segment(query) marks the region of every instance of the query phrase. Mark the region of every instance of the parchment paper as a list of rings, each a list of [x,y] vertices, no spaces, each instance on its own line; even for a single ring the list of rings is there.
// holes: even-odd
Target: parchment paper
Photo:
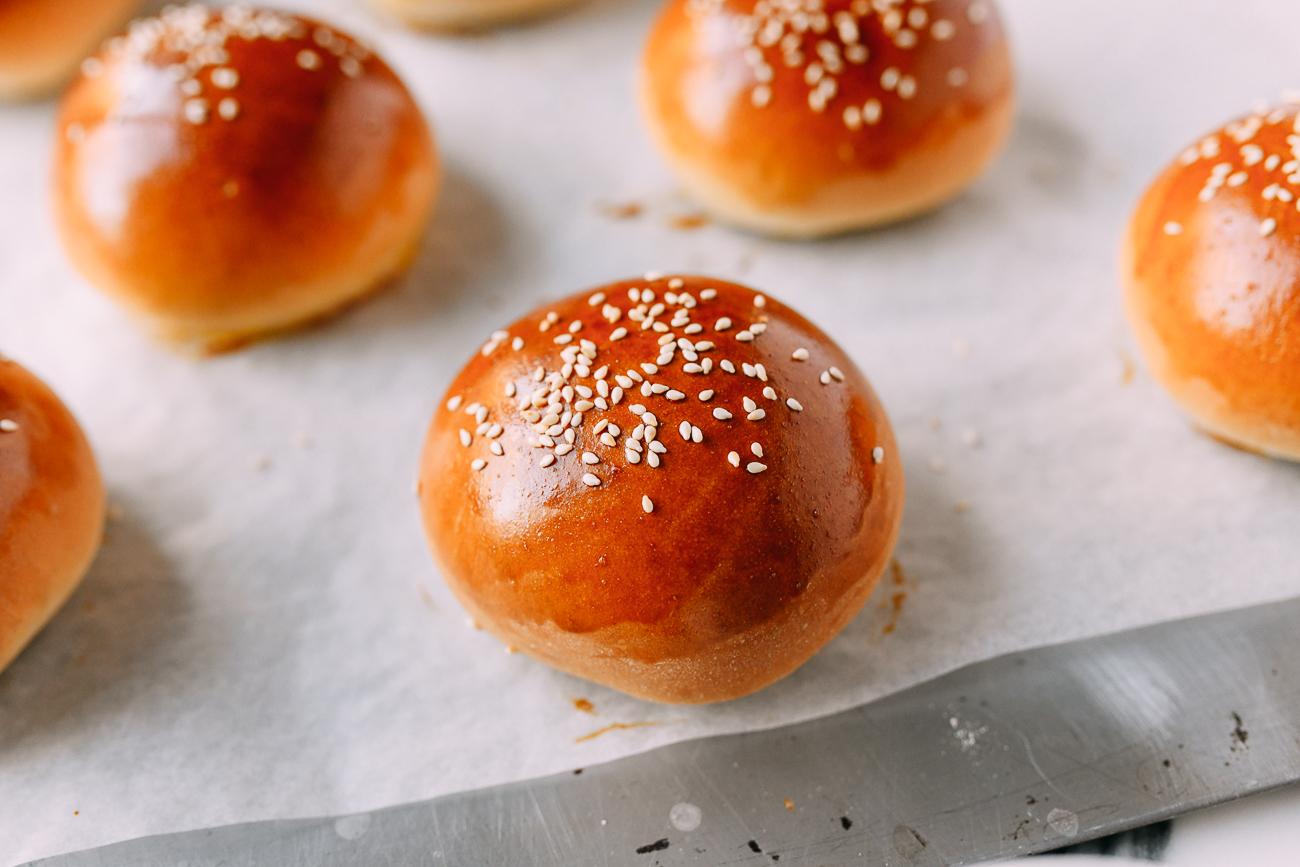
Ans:
[[[407,80],[436,126],[450,172],[437,214],[413,272],[391,291],[322,329],[200,363],[155,347],[120,310],[85,285],[66,263],[53,233],[45,195],[53,106],[0,107],[0,349],[46,378],[78,414],[97,449],[116,509],[101,556],[70,604],[0,679],[0,866],[147,834],[249,820],[357,811],[591,764],[679,739],[770,726],[827,714],[999,652],[1300,594],[1300,467],[1244,455],[1199,436],[1141,370],[1120,312],[1114,250],[1129,208],[1154,171],[1196,137],[1295,82],[1300,5],[1286,1],[1003,2],[1021,73],[1022,112],[1011,147],[977,187],[938,213],[891,229],[809,244],[771,242],[712,225],[688,231],[672,222],[693,213],[647,141],[631,98],[635,59],[654,1],[594,0],[559,18],[477,39],[422,38],[376,18],[355,0],[291,3],[371,39]],[[910,479],[900,567],[852,625],[798,673],[749,699],[686,710],[647,704],[547,669],[473,629],[430,563],[412,489],[422,432],[447,382],[488,334],[544,299],[653,268],[738,278],[794,305],[839,340],[873,380],[893,418]],[[658,724],[578,740],[614,722]],[[642,215],[617,221],[604,208],[636,202]],[[589,699],[597,715],[580,712],[571,699]]]

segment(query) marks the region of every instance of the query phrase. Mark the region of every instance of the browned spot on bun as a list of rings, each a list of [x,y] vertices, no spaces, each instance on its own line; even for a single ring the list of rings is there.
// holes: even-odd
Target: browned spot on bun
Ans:
[[[1234,121],[1185,150],[1149,187],[1131,218],[1123,243],[1122,274],[1128,315],[1151,373],[1204,430],[1217,438],[1253,452],[1300,461],[1300,211],[1300,115],[1294,105],[1258,112]]]
[[[443,575],[475,620],[506,642],[551,665],[647,699],[675,703],[713,702],[745,695],[793,671],[843,628],[864,603],[890,560],[903,505],[903,472],[888,419],[865,378],[827,335],[785,306],[741,285],[685,276],[619,282],[545,306],[495,334],[453,382],[430,426],[421,466],[421,505],[428,538]]]
[[[63,100],[58,123],[53,191],[57,226],[72,261],[88,280],[143,316],[165,335],[210,350],[231,349],[257,337],[319,319],[377,288],[403,268],[418,246],[440,180],[439,159],[422,114],[397,76],[362,44],[328,26],[306,18],[238,7],[219,9],[190,4],[135,23],[90,60]]]
[[[796,237],[823,235],[902,219],[937,206],[974,181],[1000,149],[1013,119],[1014,83],[1008,46],[995,9],[990,0],[902,0],[888,3],[848,0],[670,0],[651,32],[640,71],[642,104],[652,134],[685,188],[720,219],[761,232]]]

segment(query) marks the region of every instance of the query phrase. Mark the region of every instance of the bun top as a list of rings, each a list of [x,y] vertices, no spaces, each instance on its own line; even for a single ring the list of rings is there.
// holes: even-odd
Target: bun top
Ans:
[[[1149,188],[1130,221],[1124,256],[1130,314],[1154,374],[1212,432],[1253,449],[1300,459],[1300,210],[1300,113],[1295,105],[1263,110],[1233,121],[1184,150]]]
[[[424,119],[397,76],[364,45],[333,28],[307,18],[237,6],[216,9],[192,3],[137,22],[82,65],[82,73],[63,101],[55,167],[55,205],[63,239],[75,264],[91,282],[128,304],[182,330],[244,332],[278,327],[358,295],[355,285],[389,275],[410,252],[410,226],[422,227],[437,181],[436,157]]]
[[[620,282],[543,307],[496,334],[455,379],[428,432],[421,474],[423,515],[438,563],[472,612],[537,626],[549,624],[570,635],[633,624],[662,630],[626,637],[621,653],[647,662],[694,653],[727,635],[740,636],[800,611],[819,627],[799,637],[811,647],[789,646],[771,681],[804,659],[854,614],[886,562],[903,502],[901,469],[889,423],[868,383],[834,342],[793,310],[746,287],[697,276]],[[547,643],[504,629],[506,636],[547,661],[593,676],[548,656]]]

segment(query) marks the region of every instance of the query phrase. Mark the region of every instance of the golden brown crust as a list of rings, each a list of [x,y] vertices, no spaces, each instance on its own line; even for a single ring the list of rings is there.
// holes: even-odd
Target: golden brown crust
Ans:
[[[1254,114],[1231,123],[1186,150],[1148,189],[1133,215],[1124,240],[1122,272],[1128,315],[1152,374],[1202,427],[1217,437],[1263,454],[1300,460],[1300,211],[1300,116],[1294,106]]]
[[[35,98],[47,95],[71,78],[79,62],[94,51],[100,40],[122,25],[141,5],[140,0],[0,0],[0,101]]]
[[[542,308],[497,334],[456,378],[430,426],[421,464],[421,507],[433,553],[448,583],[477,621],[504,641],[558,668],[647,699],[673,703],[709,703],[745,695],[793,671],[846,625],[866,600],[886,565],[897,534],[903,502],[903,472],[888,419],[867,382],[835,343],[797,313],[742,286],[699,277],[622,281]],[[536,425],[565,423],[543,417],[553,385],[558,403],[584,415],[576,427],[548,428],[556,446],[547,448]],[[563,353],[585,350],[596,359],[565,371]],[[657,356],[668,333],[681,341],[671,360]],[[636,307],[648,313],[663,305],[653,326],[642,329]],[[633,303],[627,293],[634,289],[655,295]]]
[[[110,41],[72,86],[62,104],[56,148],[54,202],[59,230],[73,262],[90,281],[157,324],[165,335],[210,346],[278,330],[321,316],[371,291],[403,268],[419,242],[437,189],[440,167],[429,131],[416,104],[395,74],[377,57],[350,38],[313,20],[275,13],[187,6],[135,24],[125,37]]]
[[[0,357],[0,670],[4,670],[67,599],[86,572],[100,544],[104,517],[104,491],[91,449],[72,415],[42,382],[15,362]]]
[[[970,184],[996,155],[1010,130],[1014,111],[1014,86],[1009,46],[990,0],[910,0],[873,6],[865,0],[800,0],[788,5],[769,0],[670,0],[650,34],[641,68],[641,97],[651,132],[687,190],[723,220],[763,232],[796,237],[826,234],[901,219],[936,206]]]
[[[372,0],[373,4],[397,18],[410,27],[430,31],[474,31],[526,20],[574,4],[580,0]]]

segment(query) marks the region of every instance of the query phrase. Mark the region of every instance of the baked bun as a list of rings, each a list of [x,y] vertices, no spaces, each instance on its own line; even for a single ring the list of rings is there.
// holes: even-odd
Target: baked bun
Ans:
[[[72,260],[88,280],[154,322],[164,335],[211,351],[328,314],[376,288],[401,270],[418,247],[439,182],[440,163],[422,114],[397,76],[364,46],[322,23],[281,13],[189,5],[137,22],[84,65],[61,105],[55,162],[54,200],[57,225]]]
[[[0,100],[28,99],[47,95],[71,78],[79,62],[94,51],[102,39],[126,22],[141,4],[139,0],[0,0]]]
[[[104,490],[91,449],[74,418],[50,389],[19,364],[0,357],[0,671],[5,668],[65,602],[89,568],[100,543],[104,520]]]
[[[420,507],[434,556],[448,583],[477,622],[509,645],[562,670],[652,701],[692,704],[720,701],[748,694],[794,671],[848,623],[867,599],[891,556],[903,508],[903,472],[889,421],[867,381],[829,337],[792,310],[743,286],[697,277],[621,281],[544,307],[495,334],[453,382],[428,431],[420,472]]]
[[[1292,106],[1254,114],[1234,121],[1185,150],[1149,187],[1131,218],[1122,249],[1122,274],[1128,315],[1151,373],[1206,432],[1243,448],[1276,457],[1300,460],[1300,212],[1300,113]]]
[[[371,0],[374,5],[394,16],[411,28],[435,31],[473,31],[524,20],[573,4],[577,0]]]
[[[670,0],[653,28],[645,50],[641,73],[642,104],[652,135],[685,189],[718,218],[748,229],[779,236],[811,237],[896,221],[933,208],[953,196],[977,178],[1003,145],[1013,122],[1014,84],[1008,44],[991,0]]]

